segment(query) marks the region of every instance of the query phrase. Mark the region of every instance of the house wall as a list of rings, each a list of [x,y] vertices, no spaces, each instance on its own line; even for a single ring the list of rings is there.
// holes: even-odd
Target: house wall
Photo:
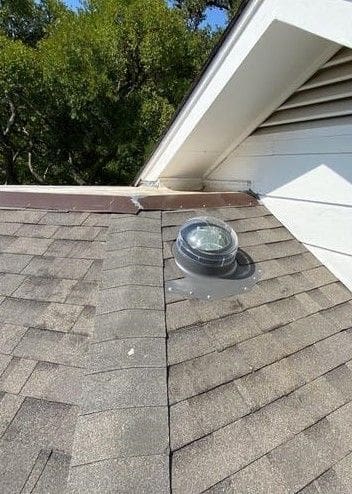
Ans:
[[[230,190],[243,189],[243,182],[260,195],[263,202],[274,215],[328,267],[340,279],[352,290],[352,117],[338,118],[259,130],[244,141],[228,159],[210,175],[206,181],[207,188]]]
[[[352,290],[352,49],[342,48],[318,70],[263,122],[260,127],[204,178],[207,188],[243,190],[245,184],[261,196],[263,202],[275,216]]]

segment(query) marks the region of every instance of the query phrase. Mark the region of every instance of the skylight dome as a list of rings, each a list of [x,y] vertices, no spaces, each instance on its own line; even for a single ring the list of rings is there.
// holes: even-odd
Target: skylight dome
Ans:
[[[210,217],[196,217],[184,223],[179,232],[174,250],[176,262],[180,268],[186,273],[223,277],[231,274],[236,268],[236,256],[238,248],[238,239],[235,231],[224,222],[216,218]]]
[[[257,270],[254,262],[239,246],[237,234],[230,226],[223,221],[214,217],[205,216],[192,218],[184,223],[181,227],[173,247],[173,252],[176,264],[184,272],[184,277],[168,281],[165,286],[169,292],[174,292],[190,298],[207,299],[219,299],[244,293],[253,288],[259,278],[260,270]]]

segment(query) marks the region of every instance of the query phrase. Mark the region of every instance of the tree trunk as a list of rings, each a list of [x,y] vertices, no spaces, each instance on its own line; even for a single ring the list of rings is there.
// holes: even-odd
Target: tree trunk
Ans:
[[[15,164],[17,156],[13,151],[9,149],[5,149],[4,155],[3,155],[5,163],[6,183],[7,184],[18,184],[18,180],[15,168]]]

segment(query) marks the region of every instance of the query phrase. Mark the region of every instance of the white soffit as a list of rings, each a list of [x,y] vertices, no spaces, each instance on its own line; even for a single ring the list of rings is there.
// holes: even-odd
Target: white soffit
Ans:
[[[352,3],[348,0],[252,0],[226,39],[143,170],[138,181],[154,182],[161,178],[193,178],[206,176],[241,142],[343,45],[352,47],[352,32],[350,28],[352,16]]]

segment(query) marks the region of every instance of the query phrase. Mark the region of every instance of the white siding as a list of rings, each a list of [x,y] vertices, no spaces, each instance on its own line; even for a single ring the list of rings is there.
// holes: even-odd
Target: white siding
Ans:
[[[352,290],[352,93],[352,50],[343,48],[320,69],[289,98],[249,137],[208,176],[205,182],[208,188],[227,189],[241,189],[241,184],[247,183],[252,190],[258,193],[269,210],[339,278]]]
[[[352,115],[352,50],[344,48],[340,50],[326,63],[307,81],[297,89],[295,93],[289,98],[267,119],[262,123],[260,127],[269,127],[291,123],[335,117],[347,115]]]
[[[247,138],[226,161],[211,174],[206,183],[211,188],[232,189],[247,180],[252,190],[260,194],[263,202],[274,215],[352,290],[352,116],[344,118],[264,129]]]

